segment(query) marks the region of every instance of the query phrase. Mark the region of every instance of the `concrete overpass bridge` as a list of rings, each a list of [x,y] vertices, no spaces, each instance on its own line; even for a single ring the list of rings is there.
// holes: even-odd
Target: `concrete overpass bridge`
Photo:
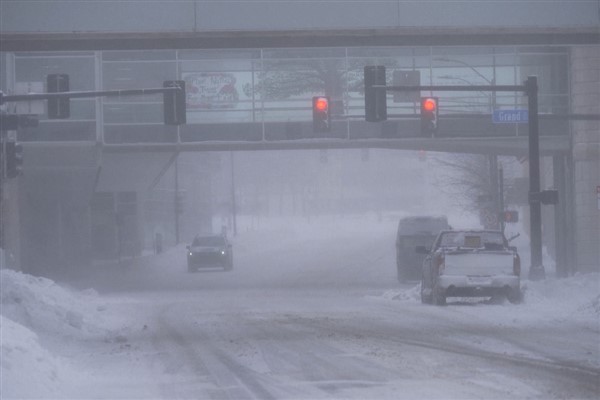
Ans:
[[[317,12],[314,2],[221,1],[139,2],[75,2],[56,1],[24,2],[5,0],[0,5],[1,90],[14,94],[23,83],[44,82],[48,73],[69,73],[72,90],[103,90],[160,86],[165,79],[185,79],[196,91],[188,100],[188,124],[177,127],[163,125],[160,98],[148,96],[136,100],[103,98],[73,100],[70,120],[49,120],[42,114],[39,127],[20,129],[15,135],[25,145],[25,176],[4,183],[8,198],[2,206],[20,213],[2,219],[6,229],[5,245],[23,254],[19,262],[26,271],[43,260],[53,260],[50,264],[77,264],[90,258],[95,228],[93,205],[100,202],[93,193],[112,193],[115,213],[118,193],[145,193],[175,160],[173,155],[183,152],[315,149],[378,148],[527,156],[526,126],[492,124],[492,109],[522,108],[527,103],[518,94],[493,95],[475,92],[441,98],[440,132],[437,138],[419,137],[415,106],[411,103],[388,100],[390,119],[382,123],[365,123],[360,72],[364,65],[385,64],[389,70],[420,71],[422,81],[431,84],[521,84],[527,75],[537,75],[540,82],[540,151],[553,164],[552,183],[566,196],[552,220],[563,228],[556,230],[557,258],[562,274],[580,270],[597,270],[600,217],[594,203],[599,177],[598,119],[570,120],[564,116],[575,114],[597,114],[600,34],[597,1],[565,2],[438,2],[369,1],[321,2]],[[332,133],[316,136],[310,128],[310,96],[328,93],[336,105]],[[41,248],[42,236],[75,240],[74,247],[53,251],[58,242],[27,256],[20,249]],[[284,82],[294,82],[287,95],[280,90]],[[99,229],[117,232],[114,222]],[[48,227],[46,234],[37,229],[42,220]]]

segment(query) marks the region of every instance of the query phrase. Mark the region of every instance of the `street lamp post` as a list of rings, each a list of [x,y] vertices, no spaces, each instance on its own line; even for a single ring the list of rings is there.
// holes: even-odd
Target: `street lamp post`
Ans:
[[[531,266],[529,272],[529,278],[533,280],[537,280],[545,278],[545,269],[543,265],[542,248],[542,226],[541,203],[539,197],[533,198],[540,193],[540,177],[539,142],[538,107],[538,90],[537,77],[531,75],[525,83],[525,87],[528,98],[529,122],[529,136],[528,140],[529,158],[529,175],[530,187],[529,191],[531,251]]]

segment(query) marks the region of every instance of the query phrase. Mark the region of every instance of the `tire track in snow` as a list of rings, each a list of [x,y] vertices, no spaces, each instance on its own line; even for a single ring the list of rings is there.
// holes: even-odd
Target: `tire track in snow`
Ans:
[[[180,364],[180,371],[182,362],[191,370],[192,381],[190,387],[179,387],[177,383],[162,385],[165,398],[173,398],[177,393],[179,398],[197,398],[201,397],[214,398],[223,398],[235,400],[245,398],[270,400],[275,398],[255,377],[253,371],[237,363],[223,351],[213,345],[210,337],[198,327],[174,319],[175,313],[170,312],[175,305],[168,305],[158,313],[157,321],[160,327],[159,332],[154,336],[155,348],[164,350],[166,358],[161,360],[168,368],[175,364]],[[181,332],[192,333],[192,338]],[[201,376],[209,382],[201,382]],[[197,391],[208,392],[205,396]],[[196,381],[192,380],[196,377]]]
[[[544,382],[550,382],[562,390],[567,385],[578,392],[576,397],[585,396],[591,398],[595,398],[600,389],[600,369],[585,365],[576,364],[572,362],[552,360],[548,361],[540,358],[534,358],[522,355],[506,354],[458,343],[448,342],[445,338],[438,335],[430,337],[433,340],[423,340],[423,330],[407,332],[383,320],[373,320],[370,324],[365,324],[337,327],[343,331],[357,333],[386,342],[397,344],[402,344],[464,356],[477,358],[493,362],[506,364],[511,368],[515,366],[527,369],[527,375],[540,377],[537,381]],[[391,331],[403,333],[404,336],[400,335],[391,336],[384,333]],[[304,321],[304,325],[310,325],[311,321]],[[413,310],[416,314],[420,310]]]

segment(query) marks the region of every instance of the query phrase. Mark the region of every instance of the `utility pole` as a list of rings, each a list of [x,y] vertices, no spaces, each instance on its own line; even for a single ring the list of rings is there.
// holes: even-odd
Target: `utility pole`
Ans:
[[[498,170],[498,181],[499,193],[498,197],[499,199],[499,203],[500,227],[503,234],[505,230],[504,207],[504,178],[503,169],[501,165]]]
[[[493,227],[494,229],[498,229],[502,227],[498,211],[500,207],[498,176],[498,162],[496,154],[489,154],[488,157],[490,184],[490,193],[492,197],[492,207],[491,205],[493,215],[496,216],[496,222]]]
[[[533,280],[545,279],[545,272],[542,260],[542,222],[541,209],[540,184],[539,136],[538,117],[538,92],[537,77],[533,76],[529,76],[525,83],[525,91],[528,97],[528,101],[529,119],[528,123],[529,129],[529,176],[530,186],[529,190],[531,250],[531,264],[529,272],[529,278]]]

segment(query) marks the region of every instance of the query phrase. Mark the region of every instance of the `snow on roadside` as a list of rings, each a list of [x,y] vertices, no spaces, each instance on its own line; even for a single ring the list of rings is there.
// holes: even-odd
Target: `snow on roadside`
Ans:
[[[382,296],[385,299],[405,302],[416,303],[420,303],[420,284],[412,287],[408,289],[399,289],[389,290],[383,293]]]
[[[4,269],[0,271],[0,297],[2,308],[2,315],[34,331],[59,334],[66,336],[73,335],[78,335],[82,332],[87,333],[99,333],[100,326],[93,315],[102,310],[100,306],[95,308],[91,299],[98,295],[92,290],[82,292],[69,290],[46,278],[33,276],[16,271]]]
[[[535,308],[543,317],[570,320],[590,320],[598,329],[600,322],[600,273],[587,273],[561,279],[547,279],[540,281],[528,281],[523,284],[525,296],[524,306],[530,308]]]
[[[53,393],[58,389],[60,382],[61,360],[40,345],[38,335],[28,328],[0,315],[1,339],[0,355],[1,359],[1,379],[0,392],[3,398],[31,398],[38,397],[42,394]]]
[[[74,292],[58,285],[53,281],[45,278],[34,276],[3,268],[0,272],[0,315],[1,385],[0,392],[3,398],[13,398],[52,397],[52,393],[56,392],[64,380],[73,375],[69,362],[45,349],[43,340],[52,335],[63,341],[70,338],[96,334],[103,335],[104,331],[100,328],[102,319],[100,313],[102,306],[94,306],[95,302],[89,301],[97,296],[94,291]]]
[[[104,305],[94,291],[76,291],[65,288],[48,279],[28,275],[10,270],[0,270],[0,285],[1,383],[0,392],[3,398],[22,397],[52,397],[52,393],[59,393],[62,383],[76,375],[68,361],[45,348],[48,334],[61,339],[114,335],[106,327],[116,321],[106,321],[107,317],[103,315]],[[549,278],[538,282],[524,280],[522,284],[525,292],[525,301],[519,305],[505,304],[500,306],[494,305],[494,312],[489,317],[491,323],[527,324],[542,321],[551,324],[577,322],[598,331],[600,322],[600,273],[588,273],[562,279]],[[411,307],[434,307],[420,305],[419,285],[385,291],[379,297],[387,301],[400,301]],[[482,307],[492,307],[486,304],[478,304],[473,307],[459,307],[460,313],[474,314],[485,319],[489,313],[481,313]]]
[[[558,279],[554,277],[539,281],[523,280],[521,285],[524,296],[523,302],[517,306],[506,302],[503,308],[506,310],[506,320],[514,322],[531,322],[532,320],[552,322],[563,322],[576,321],[587,325],[592,329],[600,331],[600,273],[589,273],[585,274],[577,274],[571,277]],[[403,288],[386,291],[382,296],[384,299],[411,303],[420,303],[420,283],[410,288]],[[471,299],[463,299],[449,298],[450,305],[453,301],[482,303]],[[495,309],[492,318],[498,318],[499,310]],[[481,306],[488,306],[486,303]]]

